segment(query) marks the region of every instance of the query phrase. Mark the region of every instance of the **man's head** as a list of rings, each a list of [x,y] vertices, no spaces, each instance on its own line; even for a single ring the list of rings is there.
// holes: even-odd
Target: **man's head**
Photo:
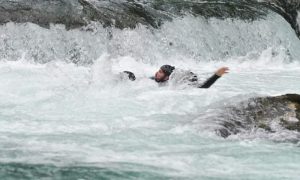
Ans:
[[[169,78],[169,77],[175,68],[174,66],[167,65],[163,65],[155,74],[155,81],[158,82],[163,82],[168,80]]]

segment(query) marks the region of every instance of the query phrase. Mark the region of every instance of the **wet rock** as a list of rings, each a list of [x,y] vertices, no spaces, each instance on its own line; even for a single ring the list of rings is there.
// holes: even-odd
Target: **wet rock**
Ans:
[[[74,28],[84,26],[88,24],[92,21],[96,21],[101,23],[105,26],[114,26],[118,28],[134,28],[138,24],[143,24],[150,27],[158,28],[163,22],[172,20],[172,18],[185,15],[188,13],[197,16],[202,16],[206,18],[214,17],[221,18],[237,18],[245,20],[254,20],[266,16],[271,10],[283,16],[291,25],[300,38],[300,34],[299,25],[297,21],[298,10],[300,10],[300,0],[229,0],[205,1],[201,0],[195,1],[169,0],[121,0],[42,0],[2,0],[0,4],[0,24],[6,23],[11,21],[20,23],[25,22],[30,22],[38,24],[44,27],[49,27],[50,23],[59,24],[65,24],[67,28]]]
[[[15,1],[7,0],[1,0],[0,7],[0,23],[2,24],[10,21],[20,23],[26,22],[30,22],[35,23],[44,27],[48,27],[50,23],[59,24],[65,24],[69,28],[73,28],[82,26],[86,24],[86,23],[82,17],[82,7],[79,2],[75,1],[59,0],[13,0]]]
[[[50,23],[59,24],[64,24],[68,28],[75,28],[87,25],[92,21],[96,21],[101,23],[105,26],[114,26],[119,28],[134,27],[138,24],[145,24],[157,28],[163,20],[171,19],[164,14],[142,5],[133,1],[120,1],[116,0],[106,1],[101,0],[97,1],[77,0],[24,0],[17,0],[13,1],[7,0],[2,0],[0,6],[0,23],[3,24],[11,21],[19,23],[26,22],[30,22],[38,24],[44,27],[49,27]]]
[[[227,107],[222,115],[223,122],[220,123],[223,128],[218,129],[217,132],[220,136],[225,137],[245,131],[249,131],[260,128],[271,133],[277,131],[279,125],[279,129],[282,128],[293,131],[297,131],[300,132],[300,95],[296,94],[286,94],[286,95],[271,97],[264,97],[252,98],[245,102],[241,102],[238,106]]]
[[[279,14],[288,22],[295,31],[298,37],[300,38],[300,25],[298,21],[297,22],[297,17],[300,16],[299,11],[300,13],[300,1],[298,0],[266,0],[260,3],[266,4],[265,5],[266,7]]]

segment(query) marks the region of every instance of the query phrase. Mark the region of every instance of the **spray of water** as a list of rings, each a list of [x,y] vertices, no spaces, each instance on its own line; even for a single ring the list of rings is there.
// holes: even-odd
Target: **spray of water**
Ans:
[[[56,25],[47,30],[32,24],[17,24],[9,23],[0,27],[0,144],[0,164],[4,177],[12,169],[28,172],[27,178],[36,178],[38,173],[49,172],[50,176],[59,178],[60,172],[65,172],[70,179],[74,173],[79,177],[85,174],[89,177],[162,179],[166,178],[185,179],[214,178],[218,179],[231,178],[259,179],[265,177],[265,171],[269,172],[268,178],[288,178],[293,179],[299,177],[299,148],[294,144],[277,144],[265,138],[266,132],[249,133],[224,139],[216,135],[214,130],[218,125],[210,119],[218,114],[218,109],[230,104],[235,104],[250,97],[261,95],[275,95],[293,92],[299,94],[300,68],[299,62],[300,42],[293,31],[280,16],[272,15],[263,20],[251,22],[235,20],[202,19],[188,16],[165,24],[159,29],[155,30],[140,26],[135,29],[125,29],[103,28],[97,24],[90,25],[89,30],[79,29],[66,31],[63,26]],[[198,74],[203,80],[210,76],[219,66],[230,66],[231,73],[220,79],[212,88],[207,90],[185,87],[171,82],[168,86],[160,87],[153,81],[149,79],[161,64],[171,64],[182,70],[189,70]],[[138,78],[134,82],[120,78],[120,74],[124,69],[134,72]],[[292,132],[281,131],[273,139],[290,136],[294,137]]]

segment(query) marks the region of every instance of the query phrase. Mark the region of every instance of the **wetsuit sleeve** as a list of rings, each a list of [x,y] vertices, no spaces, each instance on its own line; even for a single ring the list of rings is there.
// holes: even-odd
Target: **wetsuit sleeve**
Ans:
[[[215,74],[208,79],[201,85],[198,86],[198,88],[208,88],[216,82],[220,77],[221,76],[219,76]]]

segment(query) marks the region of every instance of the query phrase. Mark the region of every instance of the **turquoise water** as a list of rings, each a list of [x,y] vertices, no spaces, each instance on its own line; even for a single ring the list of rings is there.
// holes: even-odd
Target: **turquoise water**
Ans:
[[[221,116],[218,110],[252,97],[290,93],[300,93],[300,71],[299,57],[300,43],[293,31],[282,18],[275,15],[265,20],[249,23],[238,21],[224,21],[213,19],[208,22],[200,18],[188,17],[168,23],[158,30],[150,30],[142,26],[132,30],[127,29],[123,30],[111,29],[115,38],[108,40],[106,29],[97,26],[95,32],[87,32],[78,30],[66,31],[61,26],[54,26],[48,30],[29,24],[18,25],[10,24],[0,27],[2,34],[0,74],[0,179],[273,179],[298,179],[300,172],[300,152],[299,143],[288,140],[299,138],[299,133],[290,131],[281,131],[271,134],[259,129],[231,136],[225,139],[216,135],[215,131],[219,126],[213,117]],[[222,78],[209,90],[190,88],[171,79],[168,86],[160,87],[148,78],[157,70],[159,66],[166,63],[172,64],[181,69],[197,72],[202,79],[209,77],[217,68],[226,65],[232,70]],[[128,70],[135,72],[138,79],[134,82],[121,79],[118,72]]]

